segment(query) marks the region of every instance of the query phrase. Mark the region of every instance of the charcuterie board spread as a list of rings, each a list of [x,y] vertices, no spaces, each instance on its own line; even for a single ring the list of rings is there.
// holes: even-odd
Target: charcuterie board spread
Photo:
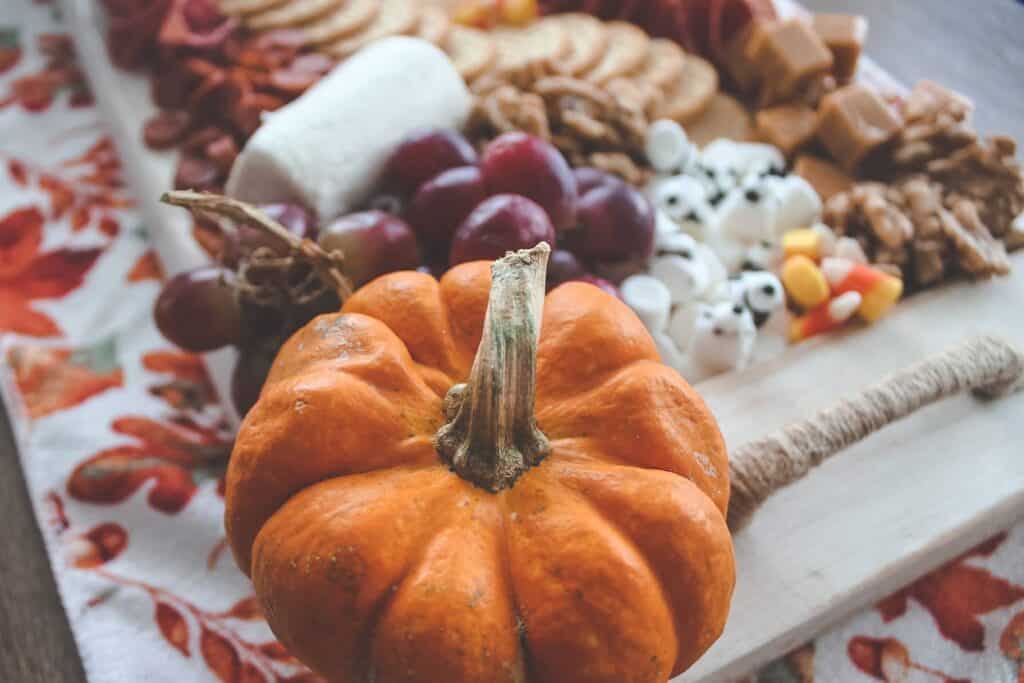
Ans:
[[[855,440],[829,437],[827,408],[884,376],[981,331],[1010,341],[980,373],[1014,380],[1024,328],[1024,276],[1011,252],[1024,245],[1024,178],[1013,140],[975,130],[970,99],[929,80],[904,89],[861,54],[868,27],[863,18],[756,0],[626,3],[345,0],[175,0],[153,2],[66,0],[80,52],[116,135],[169,274],[153,314],[164,336],[186,350],[207,353],[212,374],[242,421],[227,479],[227,532],[239,566],[250,575],[274,633],[307,665],[334,680],[431,680],[690,681],[739,675],[1020,516],[1024,502],[1024,463],[1013,457],[1020,397],[989,404],[953,400],[881,434],[772,498],[741,533],[729,508],[730,469],[734,509],[757,484],[769,494],[807,469],[767,486],[768,465],[744,444],[815,413],[806,431],[778,437],[780,457],[818,462]],[[909,409],[883,405],[858,437],[955,390],[980,388],[955,354],[896,377]],[[905,388],[936,368],[938,389]]]

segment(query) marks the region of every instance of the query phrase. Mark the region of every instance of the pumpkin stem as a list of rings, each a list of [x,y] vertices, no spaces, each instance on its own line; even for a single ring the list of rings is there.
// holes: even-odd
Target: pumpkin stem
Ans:
[[[508,253],[492,264],[492,281],[481,341],[467,383],[454,386],[445,397],[444,410],[448,422],[437,431],[435,443],[438,453],[460,477],[479,487],[495,492],[511,487],[522,473],[540,462],[550,451],[549,441],[537,426],[534,413],[536,374],[536,358],[545,290],[546,267],[550,248],[545,242],[530,249]]]

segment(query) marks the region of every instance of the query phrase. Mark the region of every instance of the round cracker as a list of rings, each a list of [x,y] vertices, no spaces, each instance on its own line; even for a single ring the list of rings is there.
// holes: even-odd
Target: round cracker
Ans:
[[[683,76],[666,96],[665,100],[658,113],[660,118],[670,118],[682,124],[688,123],[704,112],[718,91],[719,82],[717,72],[709,62],[695,55],[686,54]]]
[[[498,63],[497,67],[499,71],[514,71],[536,62],[548,60],[559,60],[571,49],[567,33],[558,22],[541,21],[524,28],[500,27],[492,30],[490,34],[494,37],[498,50]]]
[[[609,43],[609,37],[603,22],[588,14],[580,13],[566,13],[551,16],[543,20],[559,23],[567,33],[571,50],[559,63],[566,73],[576,76],[593,68],[601,59]]]
[[[685,126],[686,133],[690,140],[701,147],[717,139],[722,138],[739,141],[749,141],[754,139],[755,133],[752,117],[748,110],[736,99],[723,93],[717,93],[713,98],[702,114]]]
[[[231,16],[244,15],[255,13],[268,11],[285,4],[289,0],[219,0],[218,7],[223,14]]]
[[[417,30],[420,20],[422,6],[415,0],[379,0],[379,12],[376,19],[361,33],[335,41],[322,47],[327,53],[340,59],[350,56],[373,41],[392,36],[411,34]]]
[[[659,89],[669,88],[677,83],[683,78],[685,66],[686,55],[682,48],[675,42],[664,38],[651,39],[647,60],[637,77]]]
[[[498,59],[498,52],[496,44],[488,34],[480,30],[460,25],[454,25],[451,30],[449,37],[445,44],[445,49],[460,75],[467,81],[471,81],[492,68]]]
[[[633,73],[643,65],[648,55],[650,40],[645,32],[632,24],[620,21],[612,21],[605,24],[608,41],[607,47],[601,60],[582,76],[586,81],[601,85],[615,78]]]
[[[246,16],[244,20],[247,26],[255,30],[262,30],[291,27],[302,25],[318,18],[330,11],[339,9],[348,0],[291,0],[284,5],[271,10],[257,13]]]
[[[378,0],[346,0],[344,4],[334,11],[309,24],[304,27],[309,43],[320,44],[336,40],[362,31],[374,21],[378,15],[380,7]]]
[[[435,5],[426,5],[422,7],[420,23],[417,36],[436,45],[442,45],[446,42],[452,27],[452,23],[444,10]]]

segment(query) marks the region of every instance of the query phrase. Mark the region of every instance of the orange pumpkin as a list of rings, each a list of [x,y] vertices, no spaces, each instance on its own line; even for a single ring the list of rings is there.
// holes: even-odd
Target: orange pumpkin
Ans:
[[[296,333],[279,352],[259,400],[242,424],[227,475],[226,526],[235,557],[252,579],[271,628],[292,653],[331,681],[483,683],[506,682],[660,683],[686,669],[717,639],[725,623],[734,582],[734,556],[725,517],[729,494],[727,454],[717,424],[698,395],[677,373],[661,363],[648,332],[627,306],[590,284],[568,283],[543,296],[546,244],[493,263],[476,262],[457,266],[439,281],[414,271],[384,275],[352,295],[339,314],[321,316]]]

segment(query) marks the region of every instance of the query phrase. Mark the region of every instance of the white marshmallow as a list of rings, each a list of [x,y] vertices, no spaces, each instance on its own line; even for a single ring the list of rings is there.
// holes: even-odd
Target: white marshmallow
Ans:
[[[705,304],[697,301],[693,301],[674,307],[667,328],[667,333],[679,350],[683,353],[687,352],[693,335],[695,322],[699,307]]]
[[[697,153],[695,147],[689,140],[684,130],[676,121],[668,119],[661,119],[653,122],[646,131],[645,152],[648,160],[653,168],[660,173],[676,173],[686,168]]]
[[[677,225],[677,229],[698,238],[703,237],[705,224],[709,221],[712,214],[711,208],[707,201],[706,188],[696,179],[682,174],[658,179],[648,187],[648,195],[656,209],[660,210]]]
[[[688,379],[694,382],[725,372],[744,369],[750,360],[757,334],[752,316],[745,307],[728,301],[711,305],[701,305],[695,320],[692,338],[688,350]]]
[[[682,303],[699,298],[710,287],[711,278],[707,267],[699,257],[686,258],[679,255],[670,254],[656,257],[651,262],[649,268],[650,274],[665,284],[671,295],[672,304]]]
[[[633,310],[648,329],[653,332],[664,330],[668,321],[671,304],[671,296],[669,290],[664,283],[654,277],[643,274],[629,276],[621,283],[619,288],[624,301]]]
[[[715,168],[729,168],[734,170],[740,179],[748,175],[767,172],[769,168],[786,169],[785,156],[774,146],[762,143],[740,142],[721,138],[712,142],[702,150],[701,159],[703,163]]]
[[[776,270],[781,266],[783,254],[781,247],[778,243],[770,240],[764,240],[747,248],[741,267],[748,269],[771,270]]]
[[[713,249],[708,244],[697,244],[697,250],[706,266],[710,276],[710,283],[703,296],[704,301],[713,301],[725,298],[728,280],[728,271]]]
[[[655,208],[655,242],[663,235],[671,235],[680,232],[680,227],[663,209]]]
[[[781,282],[773,273],[766,271],[743,271],[739,277],[730,281],[730,292],[732,301],[743,305],[751,312],[756,326],[760,328],[774,315],[785,307],[785,298],[784,289]]]
[[[425,40],[407,37],[392,37],[375,42],[338,66],[297,99],[274,113],[251,137],[234,164],[226,186],[228,195],[248,202],[299,201],[314,210],[321,221],[327,221],[358,206],[372,190],[385,163],[397,144],[411,132],[426,128],[459,129],[465,121],[471,106],[471,97],[464,82],[444,52]]]
[[[773,185],[777,191],[778,203],[775,219],[775,235],[780,238],[784,233],[794,229],[807,228],[821,219],[822,209],[821,198],[810,184],[800,176],[793,174],[778,179]]]
[[[758,182],[742,186],[731,192],[719,206],[716,212],[714,221],[717,231],[724,239],[732,241],[744,246],[750,246],[766,240],[775,241],[774,227],[776,222],[777,204],[773,193],[766,183]]]
[[[662,362],[671,367],[681,374],[684,372],[686,359],[684,355],[669,336],[663,332],[652,332],[651,335]]]

